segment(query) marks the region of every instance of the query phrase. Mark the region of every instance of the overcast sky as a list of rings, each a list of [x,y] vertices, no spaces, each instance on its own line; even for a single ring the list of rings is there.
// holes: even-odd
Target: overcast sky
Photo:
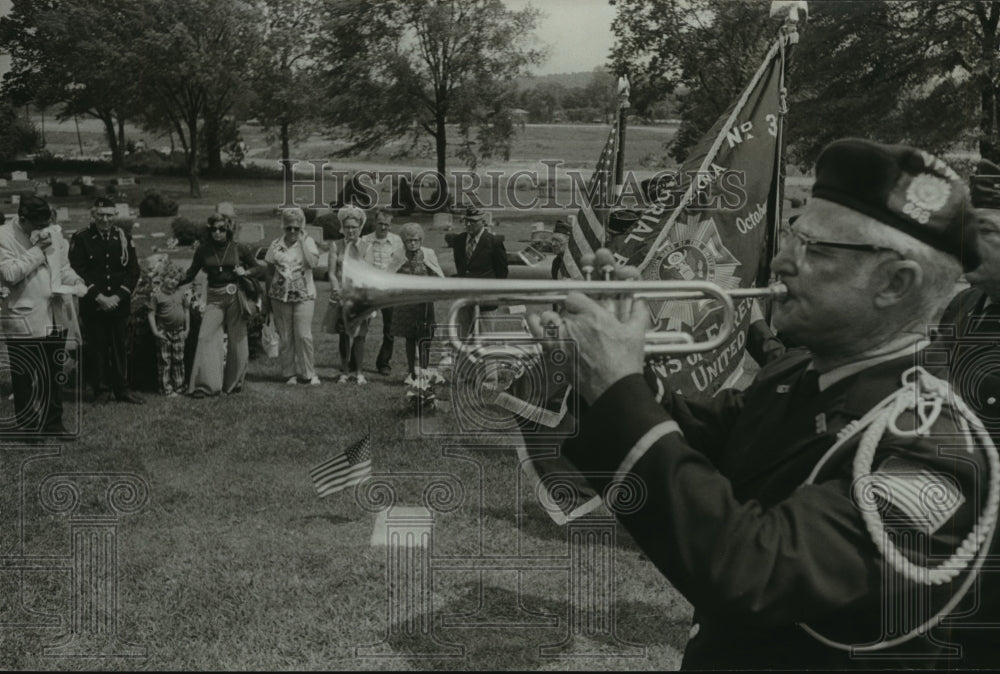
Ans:
[[[588,71],[607,62],[613,40],[611,26],[615,12],[606,0],[530,0],[532,4],[545,14],[540,19],[537,32],[539,40],[549,45],[549,59],[535,70],[539,74],[546,74],[566,72]],[[529,0],[504,0],[511,9],[519,9],[529,4]]]
[[[615,12],[606,0],[530,0],[545,15],[540,19],[537,33],[539,40],[549,46],[549,59],[535,70],[538,75],[564,72],[588,71],[606,62],[612,42],[611,25]],[[512,9],[520,9],[528,4],[529,0],[505,0]],[[0,15],[9,12],[11,0],[0,0]],[[0,74],[8,69],[8,58],[0,55]]]

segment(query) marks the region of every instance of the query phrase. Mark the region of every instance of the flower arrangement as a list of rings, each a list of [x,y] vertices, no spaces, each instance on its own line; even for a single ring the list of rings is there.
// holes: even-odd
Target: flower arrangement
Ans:
[[[415,367],[416,376],[408,375],[404,382],[407,388],[406,397],[412,409],[415,413],[425,412],[436,409],[438,401],[437,394],[438,387],[446,382],[445,378],[434,368],[425,368]]]

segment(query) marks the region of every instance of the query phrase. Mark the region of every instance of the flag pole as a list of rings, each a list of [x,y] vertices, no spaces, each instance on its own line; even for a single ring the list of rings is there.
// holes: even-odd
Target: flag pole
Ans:
[[[780,77],[780,104],[777,124],[775,172],[776,176],[773,208],[769,209],[773,215],[768,223],[767,246],[768,253],[758,275],[757,286],[769,284],[771,280],[771,262],[778,252],[779,239],[777,233],[783,222],[783,210],[785,187],[785,153],[784,126],[788,111],[787,96],[787,67],[794,47],[799,40],[800,9],[804,18],[808,18],[808,3],[804,0],[772,0],[770,14],[772,18],[784,15],[785,19],[779,31],[779,45],[781,62]],[[765,318],[770,323],[772,307],[769,303],[766,309]]]
[[[623,74],[618,80],[617,87],[617,98],[618,102],[617,117],[618,130],[614,177],[614,188],[615,198],[612,206],[618,205],[624,180],[623,176],[625,160],[625,146],[627,119],[627,115],[630,104],[630,85],[627,75]]]

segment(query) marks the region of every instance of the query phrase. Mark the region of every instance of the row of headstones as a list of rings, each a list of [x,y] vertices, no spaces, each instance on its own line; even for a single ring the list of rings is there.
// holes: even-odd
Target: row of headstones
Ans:
[[[26,171],[13,171],[9,181],[5,178],[0,178],[0,187],[34,187],[36,194],[40,196],[52,196],[52,188],[48,181],[37,181],[33,182],[30,180]],[[137,184],[134,177],[119,177],[115,179],[115,184],[120,187],[125,186],[134,186]],[[83,187],[92,187],[95,185],[93,176],[81,176],[81,183]]]

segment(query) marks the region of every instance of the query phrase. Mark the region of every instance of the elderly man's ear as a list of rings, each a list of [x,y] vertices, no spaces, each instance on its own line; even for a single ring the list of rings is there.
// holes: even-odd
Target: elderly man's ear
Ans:
[[[876,294],[874,298],[876,307],[889,307],[900,303],[914,292],[920,292],[923,282],[923,270],[917,262],[910,260],[894,260],[883,263],[882,269],[883,277],[882,287]]]

